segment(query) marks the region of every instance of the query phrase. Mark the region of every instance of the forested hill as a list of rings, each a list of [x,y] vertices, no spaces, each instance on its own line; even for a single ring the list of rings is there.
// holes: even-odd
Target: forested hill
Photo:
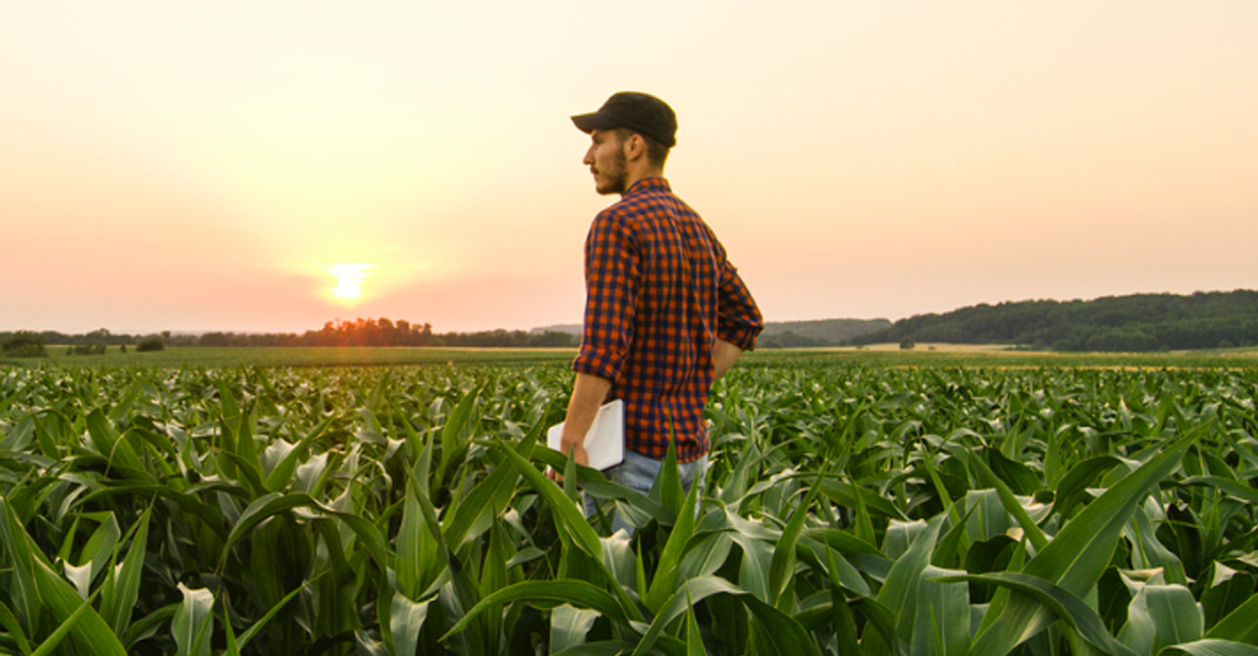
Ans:
[[[837,346],[854,337],[891,327],[892,323],[885,318],[878,319],[832,319],[771,322],[766,322],[764,329],[757,342],[757,348],[790,348],[832,346]],[[582,324],[564,324],[534,328],[531,333],[556,332],[564,332],[580,337],[582,330]]]
[[[866,344],[909,341],[978,344],[1014,344],[1065,351],[1144,351],[1217,348],[1258,345],[1258,291],[1239,290],[1231,292],[1198,292],[1188,296],[1168,294],[1145,294],[1063,302],[1048,300],[1024,301],[966,307],[946,313],[920,315],[898,321],[887,329],[851,338],[849,344]]]
[[[817,320],[774,322],[766,322],[764,330],[757,342],[757,348],[790,348],[824,346],[837,346],[852,338],[890,327],[892,323],[886,319],[824,319]]]

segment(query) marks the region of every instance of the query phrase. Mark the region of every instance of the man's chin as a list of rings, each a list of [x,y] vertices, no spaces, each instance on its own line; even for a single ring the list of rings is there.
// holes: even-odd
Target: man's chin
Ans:
[[[596,192],[602,195],[622,194],[627,190],[623,180],[596,180]]]

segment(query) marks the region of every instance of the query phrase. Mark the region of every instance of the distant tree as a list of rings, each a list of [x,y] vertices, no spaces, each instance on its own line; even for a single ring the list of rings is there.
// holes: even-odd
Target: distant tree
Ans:
[[[530,335],[529,342],[529,346],[540,347],[570,347],[579,345],[579,338],[571,334],[559,331],[546,331],[539,334]]]
[[[231,340],[227,334],[220,332],[210,332],[201,335],[198,341],[200,346],[228,346]]]
[[[36,333],[28,331],[20,331],[6,338],[0,346],[0,351],[4,356],[17,358],[40,357],[48,357],[43,337]]]
[[[916,344],[914,340],[910,338],[906,338],[900,341],[899,348],[902,350],[911,350],[915,348]]]
[[[97,355],[102,355],[106,352],[107,348],[106,344],[101,342],[89,342],[91,343],[77,344],[70,347],[69,355],[84,355],[88,356]]]
[[[155,335],[143,338],[136,346],[137,352],[152,352],[164,350],[166,345],[162,337]]]

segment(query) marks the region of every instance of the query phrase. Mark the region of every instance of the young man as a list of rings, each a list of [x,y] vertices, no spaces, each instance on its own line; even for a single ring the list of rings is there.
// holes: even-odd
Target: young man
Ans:
[[[623,92],[612,95],[598,111],[571,117],[577,127],[593,139],[585,157],[599,194],[620,194],[621,200],[599,213],[592,223],[585,245],[586,300],[582,345],[572,365],[576,377],[562,435],[562,451],[583,464],[589,462],[581,443],[601,403],[621,398],[625,405],[625,462],[605,472],[611,480],[644,493],[649,490],[673,439],[685,487],[702,482],[709,445],[703,410],[713,381],[730,368],[744,351],[752,349],[763,324],[760,312],[715,235],[695,211],[673,193],[663,175],[664,162],[675,141],[677,123],[673,110],[662,100],[644,93]]]

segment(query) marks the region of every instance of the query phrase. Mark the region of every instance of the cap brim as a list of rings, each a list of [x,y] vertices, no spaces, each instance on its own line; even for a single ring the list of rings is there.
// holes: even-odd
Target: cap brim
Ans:
[[[603,130],[612,129],[618,127],[611,118],[603,114],[597,112],[585,114],[571,116],[572,121],[579,130],[588,134],[595,130]]]

